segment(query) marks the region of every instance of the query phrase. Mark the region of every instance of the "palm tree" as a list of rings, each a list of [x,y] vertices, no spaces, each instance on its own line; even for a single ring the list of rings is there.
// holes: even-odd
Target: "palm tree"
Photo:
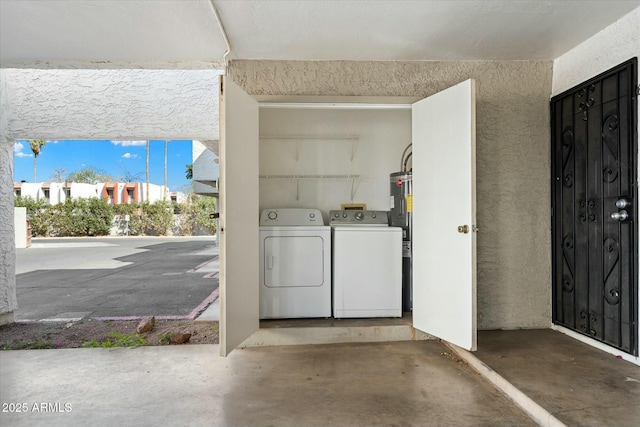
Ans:
[[[46,144],[45,140],[30,140],[30,147],[34,155],[34,183],[37,182],[37,175],[36,171],[37,159],[42,149],[45,145]]]
[[[146,192],[145,199],[148,203],[149,199],[149,161],[150,145],[150,141],[146,139]]]
[[[166,201],[167,187],[167,176],[168,156],[168,142],[166,139],[164,142],[164,182],[163,197],[163,201],[167,202]]]

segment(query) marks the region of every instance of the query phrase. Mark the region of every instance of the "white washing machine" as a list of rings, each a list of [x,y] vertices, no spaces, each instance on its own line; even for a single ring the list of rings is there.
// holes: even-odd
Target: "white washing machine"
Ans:
[[[269,209],[262,211],[260,219],[260,319],[297,318],[331,317],[331,227],[325,225],[320,211],[316,209]]]
[[[330,212],[330,225],[333,231],[333,315],[337,318],[402,317],[402,229],[398,227],[390,227],[388,223],[388,212],[382,211],[341,210]]]

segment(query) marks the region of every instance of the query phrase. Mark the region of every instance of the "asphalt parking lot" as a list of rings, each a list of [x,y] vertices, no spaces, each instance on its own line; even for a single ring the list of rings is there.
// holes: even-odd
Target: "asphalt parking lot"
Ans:
[[[120,318],[149,316],[153,315],[161,318],[193,318],[216,298],[218,285],[218,256],[219,250],[214,237],[210,236],[184,237],[127,237],[34,239],[30,248],[16,250],[16,280],[18,308],[15,314],[18,321],[54,320],[61,321],[88,318]]]

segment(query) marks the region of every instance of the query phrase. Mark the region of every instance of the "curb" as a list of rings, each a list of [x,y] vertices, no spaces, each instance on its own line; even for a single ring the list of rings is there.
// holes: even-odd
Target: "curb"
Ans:
[[[566,425],[524,393],[471,353],[459,347],[447,342],[442,341],[448,348],[497,388],[505,394],[519,407],[528,415],[541,426],[548,427],[567,427]]]

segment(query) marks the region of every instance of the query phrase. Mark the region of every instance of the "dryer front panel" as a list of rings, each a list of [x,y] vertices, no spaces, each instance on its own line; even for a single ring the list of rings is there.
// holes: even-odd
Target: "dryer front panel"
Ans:
[[[325,282],[325,256],[331,256],[324,253],[325,243],[323,238],[319,236],[268,236],[263,241],[264,247],[263,256],[264,280],[263,285],[269,288],[314,287],[321,287]]]

